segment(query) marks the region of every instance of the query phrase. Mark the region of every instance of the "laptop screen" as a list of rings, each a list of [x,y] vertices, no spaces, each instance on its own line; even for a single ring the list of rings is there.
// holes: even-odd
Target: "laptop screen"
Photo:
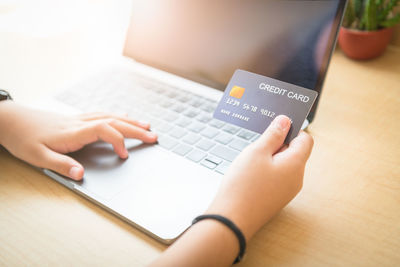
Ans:
[[[126,41],[124,54],[140,62],[223,91],[236,69],[242,69],[315,90],[320,91],[345,5],[345,0],[323,0],[319,1],[305,0],[254,0],[238,1],[234,0],[208,1],[158,0],[138,0],[133,3],[131,21]]]

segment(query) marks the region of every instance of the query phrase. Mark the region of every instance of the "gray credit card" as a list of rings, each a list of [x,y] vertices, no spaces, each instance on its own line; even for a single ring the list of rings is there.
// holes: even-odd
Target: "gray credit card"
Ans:
[[[288,143],[298,135],[299,131],[311,108],[318,94],[317,92],[312,90],[253,73],[237,69],[227,86],[223,96],[218,105],[214,113],[214,118],[239,126],[258,133],[263,133],[275,117],[281,114],[288,116],[293,123],[284,143]]]

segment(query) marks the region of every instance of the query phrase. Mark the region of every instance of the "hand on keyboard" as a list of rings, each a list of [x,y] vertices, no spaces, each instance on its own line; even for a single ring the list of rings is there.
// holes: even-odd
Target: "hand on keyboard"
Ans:
[[[63,154],[79,150],[86,145],[101,140],[112,144],[115,152],[122,158],[128,158],[128,152],[125,147],[124,138],[133,138],[141,140],[146,143],[153,143],[157,141],[157,135],[149,131],[150,124],[136,121],[124,116],[119,116],[108,114],[98,113],[86,114],[74,117],[68,117],[56,114],[27,108],[10,101],[2,101],[0,104],[0,143],[15,156],[27,162],[36,166],[53,170],[63,175],[76,180],[82,179],[84,171],[82,165],[70,157]]]
[[[284,116],[278,116],[259,139],[245,148],[235,159],[226,173],[219,191],[215,199],[206,213],[211,214],[219,214],[230,218],[243,232],[248,240],[264,224],[281,209],[298,193],[302,186],[304,170],[306,162],[311,152],[313,141],[311,137],[304,132],[300,132],[299,136],[292,140],[289,146],[282,146],[285,138],[290,128],[290,122],[288,118]]]
[[[117,74],[106,74],[94,77],[58,95],[58,100],[86,112],[97,110],[127,113],[131,116],[144,119],[152,124],[152,130],[158,134],[158,146],[210,170],[221,174],[225,173],[236,156],[247,146],[259,138],[259,134],[212,118],[212,114],[217,105],[216,101],[181,89],[164,83],[158,80],[133,73],[121,73]],[[118,88],[117,93],[114,88]]]

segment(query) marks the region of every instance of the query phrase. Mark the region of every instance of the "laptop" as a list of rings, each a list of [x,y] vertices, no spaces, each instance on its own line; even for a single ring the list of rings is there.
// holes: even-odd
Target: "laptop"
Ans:
[[[114,153],[110,144],[99,142],[88,146],[72,154],[85,168],[84,179],[80,182],[73,181],[47,169],[43,170],[45,174],[163,243],[170,244],[190,226],[193,218],[205,212],[216,193],[224,174],[236,156],[248,145],[258,138],[259,134],[214,119],[212,115],[227,83],[236,69],[242,69],[315,90],[320,93],[345,7],[346,0],[309,1],[305,0],[261,1],[161,1],[133,1],[131,19],[126,38],[123,61],[79,82],[74,86],[47,98],[48,105],[73,112],[88,112],[95,111],[127,113],[133,118],[150,122],[152,131],[158,132],[158,144],[144,144],[137,140],[125,140],[130,156],[126,161],[121,159]],[[316,101],[303,127],[307,126],[314,118],[318,101]]]

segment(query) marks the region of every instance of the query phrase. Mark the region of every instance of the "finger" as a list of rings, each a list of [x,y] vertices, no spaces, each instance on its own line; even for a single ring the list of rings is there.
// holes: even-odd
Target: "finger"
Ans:
[[[91,113],[87,113],[79,114],[78,116],[81,120],[88,121],[103,119],[109,118],[111,115],[118,116],[120,116],[119,115],[102,112],[89,112]]]
[[[288,147],[288,145],[284,144],[279,150],[276,154],[279,153],[281,153],[285,151]]]
[[[284,115],[279,115],[272,121],[270,125],[266,130],[260,137],[256,142],[258,145],[262,146],[264,150],[266,150],[268,154],[272,155],[276,153],[282,146],[289,130],[291,125],[290,119]]]
[[[84,173],[84,169],[81,164],[72,158],[68,156],[55,152],[47,147],[43,147],[41,154],[41,166],[48,169],[52,170],[64,176],[71,178],[75,180],[82,180]]]
[[[143,129],[134,125],[129,124],[123,121],[117,120],[112,120],[109,124],[121,133],[124,137],[138,139],[146,143],[153,143],[157,141],[157,134],[154,133]]]
[[[150,127],[150,123],[138,120],[136,120],[132,119],[127,116],[123,116],[114,114],[103,113],[101,112],[97,112],[95,113],[91,113],[79,115],[79,118],[85,121],[103,120],[106,119],[114,119],[126,122],[127,123],[137,126],[144,129],[149,129]]]
[[[118,131],[111,126],[107,122],[101,121],[94,121],[90,126],[86,127],[81,131],[84,131],[77,134],[85,144],[91,143],[97,141],[99,138],[105,142],[110,143],[113,147],[116,154],[123,158],[128,158],[128,152],[125,147],[124,136]]]
[[[312,137],[304,131],[300,131],[299,135],[291,141],[291,142],[286,150],[281,153],[277,154],[278,157],[282,158],[287,161],[289,161],[296,160],[302,162],[300,163],[305,163],[308,159],[311,153],[313,145],[314,142]]]

